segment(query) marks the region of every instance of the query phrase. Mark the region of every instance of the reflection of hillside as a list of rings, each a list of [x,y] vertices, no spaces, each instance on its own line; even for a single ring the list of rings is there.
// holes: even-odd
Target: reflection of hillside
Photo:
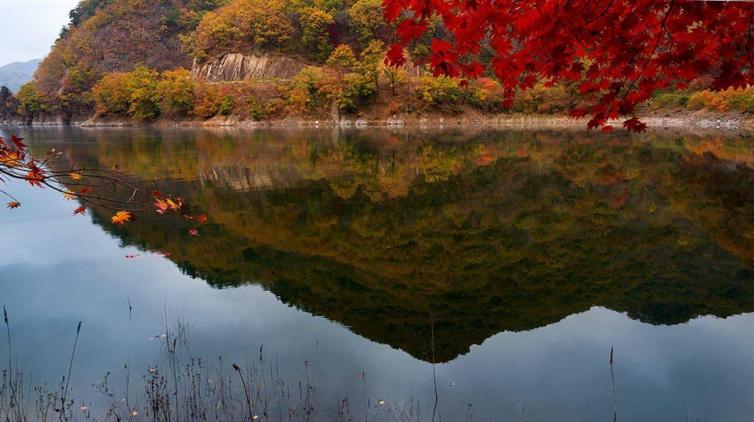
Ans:
[[[435,321],[436,360],[450,360],[499,331],[537,328],[599,304],[649,323],[674,324],[705,314],[725,316],[754,310],[751,249],[754,245],[752,171],[738,148],[736,163],[722,160],[723,154],[694,150],[704,140],[647,139],[598,139],[593,136],[508,133],[480,135],[470,139],[429,140],[411,136],[390,138],[272,137],[269,141],[195,140],[186,143],[162,141],[139,149],[146,157],[129,162],[137,147],[105,142],[76,152],[77,160],[110,165],[117,163],[147,179],[159,174],[157,169],[145,169],[149,153],[177,159],[168,189],[183,194],[195,208],[207,211],[212,223],[203,228],[201,241],[190,239],[181,223],[148,215],[116,232],[125,242],[154,250],[166,250],[182,269],[220,288],[258,282],[290,304],[344,324],[365,337],[401,348],[419,358],[428,359],[430,322]]]

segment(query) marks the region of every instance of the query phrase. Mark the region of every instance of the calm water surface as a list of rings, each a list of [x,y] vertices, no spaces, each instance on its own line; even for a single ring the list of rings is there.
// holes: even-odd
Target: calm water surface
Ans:
[[[186,200],[192,212],[209,215],[197,239],[188,235],[190,222],[141,213],[137,221],[117,229],[108,222],[111,212],[96,209],[84,217],[70,215],[77,205],[54,192],[11,184],[24,207],[0,212],[0,300],[11,312],[15,360],[35,383],[57,384],[66,371],[76,322],[84,321],[71,383],[76,398],[97,404],[103,394],[95,386],[108,371],[113,388],[122,388],[125,363],[137,374],[164,363],[163,342],[150,339],[164,332],[165,314],[186,326],[188,355],[239,363],[258,361],[260,350],[290,386],[309,377],[317,403],[312,419],[333,420],[340,400],[348,399],[360,419],[366,405],[370,420],[391,420],[397,409],[421,408],[421,420],[431,420],[437,384],[437,420],[611,421],[614,403],[609,358],[614,346],[618,420],[750,420],[754,406],[754,138],[743,136],[657,134],[637,136],[544,132],[410,132],[368,131],[116,130],[50,129],[21,131],[38,154],[53,147],[64,153],[58,164],[120,169]],[[0,357],[7,359],[7,344],[1,342]]]

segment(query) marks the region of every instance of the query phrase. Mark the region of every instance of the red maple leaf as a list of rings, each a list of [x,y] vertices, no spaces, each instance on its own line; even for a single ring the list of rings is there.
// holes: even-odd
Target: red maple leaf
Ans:
[[[623,122],[623,127],[632,132],[640,133],[646,131],[647,125],[639,120],[637,117],[633,117]]]
[[[42,187],[42,182],[44,182],[46,178],[42,169],[38,167],[36,163],[33,161],[28,164],[29,170],[24,178],[28,183],[32,186]]]
[[[11,134],[11,140],[18,150],[22,151],[26,150],[27,146],[27,145],[22,142],[24,138],[17,137],[14,133],[12,136]]]
[[[80,206],[73,211],[73,215],[84,214],[85,214],[86,209],[84,206]]]

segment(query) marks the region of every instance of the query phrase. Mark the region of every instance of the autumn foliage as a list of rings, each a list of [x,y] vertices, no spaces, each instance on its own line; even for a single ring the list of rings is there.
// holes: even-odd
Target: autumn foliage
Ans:
[[[687,0],[476,0],[459,2],[448,0],[384,0],[385,17],[389,22],[397,23],[397,42],[390,47],[389,62],[397,65],[405,62],[407,49],[422,41],[435,20],[441,21],[448,35],[432,37],[427,61],[436,74],[473,79],[487,72],[494,74],[504,87],[506,102],[510,103],[518,91],[530,89],[540,81],[551,83],[576,83],[586,103],[571,110],[573,117],[590,116],[589,127],[610,130],[609,120],[633,115],[637,105],[651,98],[654,92],[661,89],[684,88],[691,82],[704,78],[714,91],[753,83],[752,67],[754,48],[754,2],[714,2]],[[623,122],[629,130],[643,131],[646,126],[633,116]]]
[[[57,192],[66,200],[71,201],[77,200],[80,205],[72,211],[73,216],[86,214],[87,207],[94,207],[114,212],[110,220],[113,225],[123,225],[134,220],[136,212],[154,212],[161,215],[172,214],[200,225],[205,224],[209,219],[203,214],[194,216],[186,213],[185,205],[182,198],[165,196],[159,191],[122,172],[117,168],[111,170],[78,167],[74,164],[69,168],[64,168],[56,161],[63,155],[53,148],[41,159],[33,157],[23,138],[13,135],[8,139],[0,138],[0,183],[16,180],[24,181],[34,188],[47,188]],[[7,209],[16,209],[22,207],[22,202],[6,190],[0,189],[0,193],[10,199],[6,204]],[[198,236],[198,228],[194,227],[190,229],[191,236]]]
[[[690,100],[687,90],[702,91],[691,107],[719,111],[751,109],[744,97],[719,93],[744,89],[752,82],[754,44],[754,3],[742,1],[651,0],[360,0],[82,0],[71,14],[71,21],[31,82],[18,95],[18,113],[27,122],[55,117],[65,122],[88,119],[93,114],[133,118],[138,120],[223,117],[266,119],[292,111],[310,114],[330,109],[363,115],[376,101],[383,100],[384,114],[423,112],[462,112],[470,106],[487,113],[505,111],[529,113],[554,112],[589,118],[588,127],[610,131],[612,121],[623,118],[623,127],[640,132],[646,127],[636,116],[638,106],[651,101],[655,106],[684,107]],[[248,95],[254,89],[202,85],[181,68],[228,53],[287,55],[314,67],[304,72],[322,74],[320,86],[335,80],[341,88],[302,91],[295,80],[264,89],[269,95]],[[387,45],[387,63],[407,67],[381,68],[377,77],[366,77],[349,63],[360,56],[379,41]],[[433,75],[446,77],[433,81],[424,75],[425,63]],[[390,87],[391,99],[380,91],[381,82]],[[319,93],[330,99],[318,102]],[[718,104],[714,97],[726,97]]]

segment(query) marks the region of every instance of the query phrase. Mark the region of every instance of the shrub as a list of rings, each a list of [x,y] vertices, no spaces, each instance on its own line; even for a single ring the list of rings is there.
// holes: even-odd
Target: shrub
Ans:
[[[490,78],[479,78],[470,84],[467,94],[467,103],[478,110],[485,112],[497,112],[503,110],[504,93],[500,83]]]
[[[458,79],[443,76],[437,77],[427,76],[423,76],[417,79],[417,86],[415,89],[416,95],[425,108],[433,108],[445,112],[459,112],[458,107],[461,97],[461,92]]]
[[[564,85],[557,85],[549,87],[540,83],[525,91],[519,92],[514,99],[511,109],[511,111],[532,114],[538,113],[549,114],[567,113],[573,107],[575,98]]]
[[[747,89],[729,89],[722,92],[724,100],[728,110],[741,111],[754,111],[754,89],[751,88]]]
[[[218,114],[221,102],[217,87],[213,85],[205,83],[201,83],[196,85],[195,94],[195,100],[193,110],[193,115],[205,119],[212,118]]]
[[[708,90],[704,90],[693,94],[689,97],[688,104],[688,108],[692,110],[701,110],[703,109],[720,111],[725,109],[725,105],[721,98],[713,92]]]
[[[285,101],[281,98],[272,98],[266,101],[265,108],[265,113],[267,117],[272,117],[280,115],[284,111],[285,107]]]
[[[684,92],[665,92],[655,95],[653,99],[652,98],[651,108],[656,109],[679,108],[686,108],[689,102],[689,94]]]
[[[220,115],[225,116],[229,116],[233,114],[236,105],[236,101],[234,97],[230,95],[223,96],[218,109]]]
[[[697,92],[690,96],[688,102],[688,108],[692,110],[727,111],[754,111],[754,88],[740,89],[729,88],[723,91],[714,91],[706,90]]]

